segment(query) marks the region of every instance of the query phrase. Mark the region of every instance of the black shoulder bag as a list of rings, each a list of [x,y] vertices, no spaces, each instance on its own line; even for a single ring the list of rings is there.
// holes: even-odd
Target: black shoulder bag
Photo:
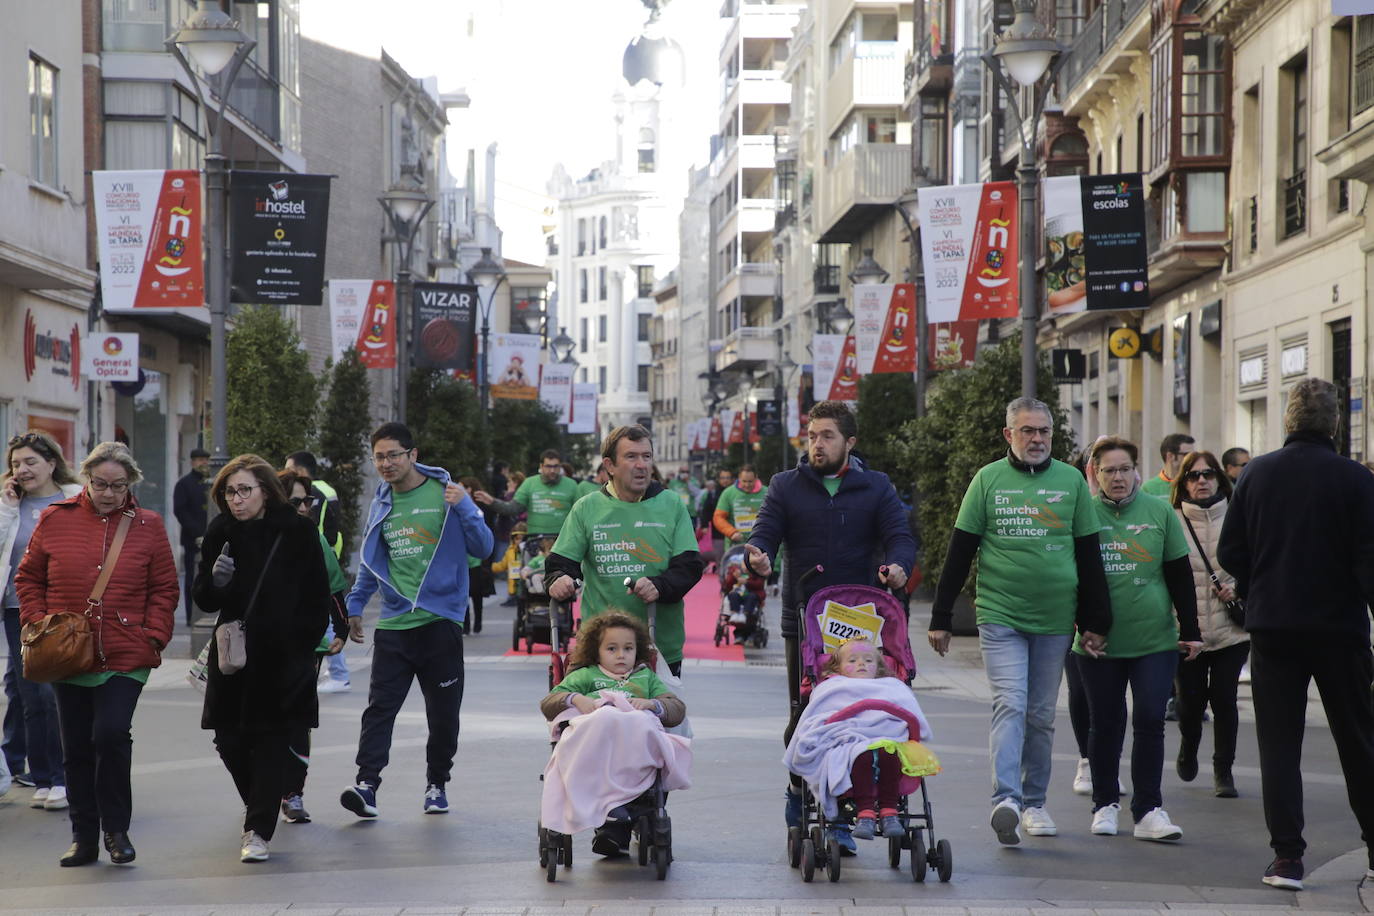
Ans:
[[[1186,512],[1181,510],[1180,512],[1212,582],[1215,588],[1221,589],[1222,583],[1205,552]],[[1237,597],[1225,603],[1225,610],[1232,623],[1243,629],[1245,624],[1245,605],[1241,598]]]

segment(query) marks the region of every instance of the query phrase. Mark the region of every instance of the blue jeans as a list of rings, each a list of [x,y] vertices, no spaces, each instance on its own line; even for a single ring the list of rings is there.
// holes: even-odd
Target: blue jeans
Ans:
[[[1001,624],[983,624],[978,626],[985,669],[993,694],[993,715],[990,736],[990,755],[993,765],[993,805],[1009,798],[1022,807],[1041,807],[1045,805],[1050,777],[1055,712],[1065,655],[1071,641],[1071,635],[1029,634]]]
[[[344,656],[344,649],[337,654],[325,657],[330,679],[336,681],[346,683],[350,683],[350,672]],[[347,641],[347,631],[342,636]]]
[[[1152,809],[1162,806],[1161,778],[1164,760],[1164,715],[1180,653],[1172,649],[1138,657],[1122,659],[1078,657],[1078,668],[1087,691],[1090,713],[1089,758],[1093,781],[1093,810],[1119,802],[1119,771],[1126,726],[1125,694],[1129,683],[1132,695],[1131,814],[1137,822]]]
[[[22,657],[20,653],[20,622],[18,609],[5,609],[4,622],[10,655],[10,669],[16,673],[15,686],[22,705],[25,740],[29,774],[39,789],[65,785],[63,754],[56,697],[52,685],[32,682],[22,677]]]

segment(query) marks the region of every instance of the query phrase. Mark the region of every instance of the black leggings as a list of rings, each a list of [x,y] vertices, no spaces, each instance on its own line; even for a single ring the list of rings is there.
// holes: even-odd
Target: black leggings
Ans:
[[[1090,726],[1090,712],[1087,694],[1078,665],[1078,656],[1070,650],[1066,655],[1065,670],[1068,694],[1068,707],[1071,725],[1080,760],[1089,758],[1088,741]]]
[[[1237,706],[1238,681],[1241,670],[1249,656],[1249,642],[1245,641],[1224,648],[1200,653],[1193,661],[1180,663],[1175,680],[1179,728],[1185,747],[1191,749],[1194,756],[1201,741],[1203,718],[1206,707],[1210,704],[1213,717],[1213,766],[1229,768],[1234,763],[1239,722]]]

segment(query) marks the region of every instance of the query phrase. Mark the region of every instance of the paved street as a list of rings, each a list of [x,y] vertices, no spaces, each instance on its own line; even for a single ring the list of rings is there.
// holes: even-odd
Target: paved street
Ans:
[[[958,639],[948,660],[933,659],[921,638],[919,690],[945,770],[930,783],[938,832],[954,844],[954,881],[913,885],[907,870],[889,871],[881,843],[864,844],[857,859],[846,859],[840,882],[804,884],[782,855],[780,733],[786,694],[778,641],[745,662],[687,661],[684,692],[696,733],[694,787],[672,797],[675,863],[662,884],[630,860],[599,861],[579,836],[573,868],[548,885],[536,862],[535,831],[541,769],[549,750],[535,702],[545,689],[545,667],[537,658],[508,657],[510,610],[490,609],[484,634],[470,639],[462,732],[448,816],[422,815],[424,716],[414,692],[397,725],[393,757],[379,795],[380,819],[361,823],[337,805],[338,792],[349,782],[367,675],[363,649],[353,648],[354,691],[323,698],[305,803],[316,819],[311,825],[280,825],[267,864],[251,866],[238,862],[240,804],[199,723],[200,698],[183,680],[185,661],[170,660],[144,694],[135,723],[135,819],[130,833],[140,853],[136,867],[58,868],[56,859],[70,841],[66,815],[30,810],[22,788],[0,800],[0,910],[31,913],[502,913],[691,914],[706,913],[851,914],[1072,911],[1267,912],[1291,906],[1303,911],[1364,912],[1356,887],[1366,864],[1329,735],[1321,726],[1309,729],[1306,760],[1309,890],[1293,896],[1261,886],[1259,878],[1270,857],[1260,811],[1252,724],[1242,725],[1238,801],[1213,799],[1206,775],[1187,787],[1167,768],[1164,803],[1186,835],[1175,847],[1088,835],[1089,802],[1068,792],[1075,755],[1065,717],[1056,739],[1056,771],[1049,805],[1062,834],[1052,839],[1028,838],[1019,849],[998,848],[986,823],[988,707],[974,639]]]

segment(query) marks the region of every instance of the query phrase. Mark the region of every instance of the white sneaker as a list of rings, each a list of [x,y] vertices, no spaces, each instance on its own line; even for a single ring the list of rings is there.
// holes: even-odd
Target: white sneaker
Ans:
[[[1093,815],[1091,829],[1092,835],[1113,836],[1118,835],[1118,819],[1120,811],[1120,804],[1113,803],[1098,809]]]
[[[351,683],[348,681],[339,681],[331,678],[327,678],[318,682],[317,689],[318,693],[330,694],[347,692],[351,690]]]
[[[43,805],[46,810],[60,810],[68,808],[67,792],[65,786],[53,786],[49,791],[49,793]]]
[[[248,863],[266,861],[269,857],[268,842],[254,831],[248,831],[242,835],[241,862]]]
[[[1021,814],[1021,826],[1030,836],[1057,836],[1057,827],[1044,807],[1028,807]]]
[[[51,790],[45,787],[36,789],[30,802],[30,808],[40,809],[44,808]]]
[[[1021,839],[1020,834],[1021,812],[1020,806],[1010,799],[1004,799],[993,808],[990,823],[997,835],[998,842],[1007,846],[1019,845]]]
[[[1164,809],[1158,807],[1151,810],[1135,825],[1134,836],[1138,839],[1154,841],[1175,841],[1181,838],[1183,834],[1182,830],[1171,822],[1167,813]]]
[[[1072,788],[1075,795],[1091,796],[1093,788],[1089,760],[1081,757],[1078,762]]]

